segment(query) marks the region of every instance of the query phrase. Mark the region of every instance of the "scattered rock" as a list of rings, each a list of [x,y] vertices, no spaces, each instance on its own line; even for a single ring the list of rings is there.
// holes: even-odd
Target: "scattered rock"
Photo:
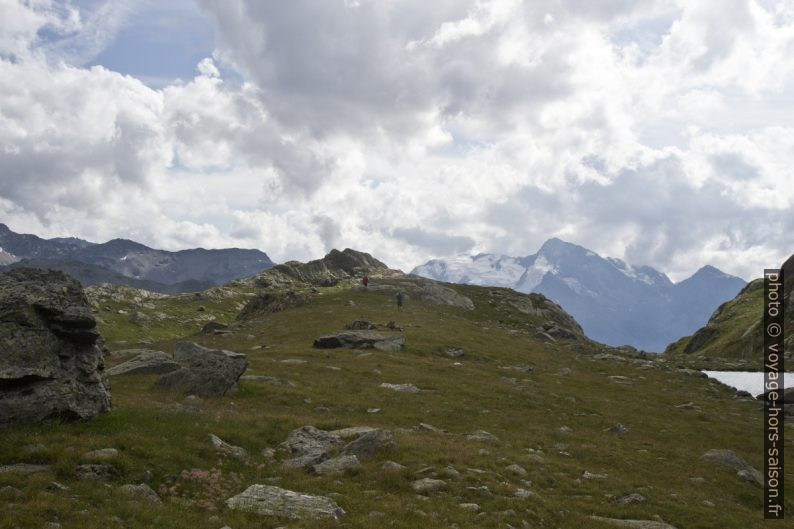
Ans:
[[[176,362],[167,354],[161,351],[147,351],[121,364],[115,366],[107,370],[108,375],[115,376],[125,374],[162,374],[171,372],[179,369],[180,365]]]
[[[402,350],[405,343],[405,337],[401,334],[392,334],[386,335],[371,331],[348,331],[329,334],[321,336],[314,341],[314,347],[321,348],[374,349],[393,352]]]
[[[371,427],[365,426],[358,426],[356,427],[351,427],[335,430],[329,432],[330,434],[335,435],[344,440],[353,439],[358,437],[362,435],[377,430]]]
[[[572,432],[571,428],[567,426],[562,426],[554,429],[554,433],[559,434],[567,434]]]
[[[286,441],[281,444],[280,447],[287,450],[293,458],[283,462],[285,467],[290,468],[306,468],[321,462],[329,457],[328,453],[333,447],[342,441],[339,437],[323,430],[318,429],[313,426],[304,426],[290,432]]]
[[[460,503],[458,506],[463,509],[468,510],[474,511],[478,511],[480,510],[480,506],[478,504],[474,503]]]
[[[247,488],[244,492],[229,499],[225,503],[230,509],[251,512],[267,516],[281,517],[291,519],[318,518],[331,518],[338,521],[346,514],[334,501],[326,497],[300,493],[273,486],[254,484]]]
[[[248,365],[245,354],[222,350],[215,350],[206,348],[190,342],[187,346],[178,346],[179,353],[174,355],[177,360],[182,358],[189,362],[188,367],[165,374],[157,382],[158,386],[187,394],[204,395],[225,395],[233,389]]]
[[[586,470],[585,470],[582,477],[585,479],[600,480],[607,479],[608,475],[606,474],[592,473]]]
[[[11,486],[4,486],[0,488],[0,499],[11,500],[17,500],[22,498],[25,494],[21,490],[15,487]]]
[[[638,493],[631,493],[619,497],[614,499],[613,502],[619,504],[624,505],[637,503],[641,503],[645,501],[645,497]]]
[[[513,492],[515,497],[521,498],[522,499],[526,499],[537,495],[533,492],[522,488],[516,488]]]
[[[734,452],[727,449],[713,449],[708,451],[701,456],[701,460],[710,463],[730,467],[737,471],[737,475],[742,479],[762,487],[764,486],[764,480],[762,474]]]
[[[103,372],[102,343],[91,309],[77,280],[59,271],[19,268],[0,273],[0,343],[4,344],[0,358],[0,428],[18,424],[37,423],[51,418],[70,419],[85,419],[110,410],[111,399]]]
[[[24,475],[49,471],[51,467],[48,465],[39,465],[23,463],[18,463],[14,464],[0,466],[0,475],[9,473],[24,474]]]
[[[446,487],[446,482],[442,480],[430,478],[424,478],[417,480],[412,483],[412,488],[416,493],[423,494],[428,494],[442,489]]]
[[[365,433],[361,435],[355,440],[346,445],[340,452],[341,455],[355,455],[361,457],[368,457],[380,452],[394,450],[396,449],[396,444],[389,432],[381,429],[377,429]]]
[[[281,379],[273,376],[259,375],[241,375],[240,380],[255,382],[260,382],[272,385],[286,387],[296,387],[296,384],[289,380],[285,379]]]
[[[217,451],[223,454],[245,462],[249,459],[247,452],[244,448],[227,443],[217,436],[213,434],[209,434],[209,440]]]
[[[116,469],[112,465],[104,464],[83,464],[77,466],[76,471],[77,477],[82,480],[105,481],[111,480],[117,473]]]
[[[224,332],[224,331],[228,332],[229,325],[213,321],[210,321],[202,327],[202,332],[205,334],[220,334]]]
[[[497,437],[484,430],[479,430],[465,436],[469,440],[481,441],[494,442],[498,442],[499,440]]]
[[[695,407],[694,403],[692,402],[687,402],[675,406],[676,408],[685,409],[694,409]]]
[[[592,515],[591,514],[590,518],[597,521],[619,527],[623,527],[631,529],[677,529],[673,526],[663,522],[647,520],[628,520],[608,518]]]
[[[55,481],[50,481],[45,488],[50,491],[66,491],[70,488],[60,483]]]
[[[341,455],[326,460],[310,467],[310,472],[317,475],[333,473],[340,473],[350,468],[356,467],[360,465],[359,461],[356,455]]]
[[[417,427],[418,429],[423,430],[429,431],[440,434],[444,434],[448,433],[448,431],[444,429],[438,428],[434,426],[427,423],[420,423]]]
[[[621,423],[618,423],[604,430],[606,432],[618,433],[619,434],[627,433],[630,430],[626,426]]]
[[[527,470],[521,466],[517,464],[512,464],[506,467],[507,471],[517,475],[524,476],[528,475],[527,474]]]
[[[140,484],[136,485],[132,484],[127,484],[120,486],[118,490],[125,495],[153,503],[162,503],[156,492],[147,484]]]
[[[449,357],[456,358],[463,357],[465,354],[465,350],[460,347],[448,347],[444,350],[444,354]]]
[[[416,386],[410,383],[400,384],[381,383],[380,387],[389,389],[400,392],[413,393],[419,393],[420,389]]]
[[[570,368],[564,367],[566,368],[563,368],[559,369],[558,374],[560,376],[567,376],[571,375],[572,371]]]
[[[118,450],[114,448],[104,448],[87,452],[83,454],[83,458],[90,460],[108,460],[116,458],[118,455]]]
[[[381,466],[381,470],[388,471],[401,471],[406,470],[407,467],[393,461],[385,461]]]

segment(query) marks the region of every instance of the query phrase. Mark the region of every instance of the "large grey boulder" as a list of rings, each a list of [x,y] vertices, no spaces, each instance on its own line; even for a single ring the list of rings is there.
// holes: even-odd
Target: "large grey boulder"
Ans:
[[[84,419],[109,411],[111,402],[102,356],[102,342],[85,296],[78,281],[62,272],[23,268],[0,273],[0,428],[23,423],[36,423],[50,418],[73,419]]]
[[[713,449],[708,451],[701,456],[701,460],[710,463],[733,468],[737,472],[737,476],[744,480],[761,487],[765,486],[763,476],[760,472],[731,450],[725,449]]]
[[[245,354],[223,350],[214,350],[192,343],[189,347],[190,353],[185,353],[186,348],[179,354],[175,355],[175,359],[188,362],[188,366],[166,374],[157,381],[158,386],[183,393],[204,396],[217,396],[226,394],[232,390],[248,366],[248,362]]]
[[[137,356],[123,363],[108,369],[106,373],[110,376],[115,376],[125,374],[162,374],[171,372],[180,369],[180,365],[176,362],[167,353],[152,350],[143,352]]]
[[[383,334],[372,331],[345,331],[321,336],[314,341],[314,347],[319,348],[336,348],[365,349],[372,348],[384,351],[397,351],[401,350],[405,343],[405,337],[401,334]]]
[[[251,512],[267,516],[280,517],[297,520],[304,519],[330,518],[339,521],[346,513],[331,499],[326,497],[300,493],[274,486],[255,484],[249,487],[244,492],[229,499],[225,503],[230,509]]]

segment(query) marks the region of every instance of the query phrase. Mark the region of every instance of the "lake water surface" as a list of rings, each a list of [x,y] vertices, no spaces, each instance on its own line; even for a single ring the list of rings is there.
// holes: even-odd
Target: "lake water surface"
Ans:
[[[703,371],[710,377],[716,379],[725,384],[733,387],[739,390],[749,391],[754,397],[764,391],[763,387],[764,373],[760,372],[728,371]],[[794,372],[785,372],[784,379],[784,388],[794,387]]]

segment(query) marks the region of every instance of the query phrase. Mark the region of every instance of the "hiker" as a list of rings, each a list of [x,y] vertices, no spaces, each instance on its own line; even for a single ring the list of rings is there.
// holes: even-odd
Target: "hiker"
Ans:
[[[398,291],[396,295],[397,309],[399,311],[401,310],[403,303],[403,295],[401,291]]]
[[[365,289],[367,289],[368,283],[369,283],[369,279],[367,275],[364,275],[362,279],[362,283],[363,283]]]

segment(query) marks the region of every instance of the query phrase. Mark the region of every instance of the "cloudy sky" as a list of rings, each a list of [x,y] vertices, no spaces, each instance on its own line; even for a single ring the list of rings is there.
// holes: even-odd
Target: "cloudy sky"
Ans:
[[[431,258],[463,253],[531,254],[552,235],[637,264],[650,264],[679,280],[707,263],[749,279],[782,262],[794,249],[794,0],[289,0],[0,0],[0,219],[14,230],[48,237],[74,235],[98,242],[121,236],[166,249],[239,246],[261,248],[277,261],[317,258],[333,247],[367,250],[394,267],[408,269]]]

